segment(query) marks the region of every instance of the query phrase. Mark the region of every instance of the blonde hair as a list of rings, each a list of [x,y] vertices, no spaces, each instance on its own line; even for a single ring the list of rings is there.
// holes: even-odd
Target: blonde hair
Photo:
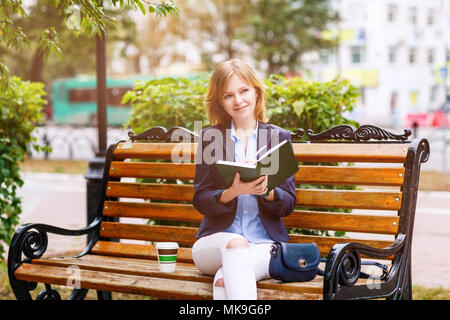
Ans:
[[[226,88],[228,82],[232,75],[237,75],[245,82],[256,90],[257,97],[255,109],[254,111],[256,120],[266,122],[267,120],[265,113],[265,91],[263,85],[254,72],[246,63],[238,59],[232,59],[223,62],[217,65],[211,77],[208,90],[205,101],[205,106],[211,126],[228,124],[232,119],[224,109],[221,103],[222,96]]]

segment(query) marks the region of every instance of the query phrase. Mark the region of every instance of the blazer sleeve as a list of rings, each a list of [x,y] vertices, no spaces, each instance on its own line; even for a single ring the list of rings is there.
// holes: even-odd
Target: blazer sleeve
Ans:
[[[197,160],[194,182],[194,187],[193,206],[202,214],[206,216],[211,217],[229,214],[233,214],[236,210],[237,200],[236,198],[226,204],[222,204],[219,200],[222,193],[225,189],[221,188],[215,184],[214,180],[215,170],[214,164],[208,165],[203,160],[203,151],[207,143],[203,142],[198,144],[197,153],[202,152],[199,160]]]
[[[258,197],[259,201],[259,205],[262,210],[268,215],[279,217],[284,217],[290,215],[296,207],[296,200],[295,177],[295,173],[292,176],[288,178],[281,184],[274,188],[275,201],[268,201],[262,197]],[[292,146],[290,134],[288,131],[284,131],[282,141],[287,139]]]

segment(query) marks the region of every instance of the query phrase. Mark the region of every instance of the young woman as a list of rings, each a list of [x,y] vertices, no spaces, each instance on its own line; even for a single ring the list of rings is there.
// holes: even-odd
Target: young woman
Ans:
[[[264,147],[270,149],[272,141],[277,143],[290,138],[290,133],[286,130],[266,123],[263,86],[251,68],[241,60],[233,59],[219,64],[211,76],[205,104],[212,127],[203,129],[197,153],[201,155],[197,160],[194,187],[193,205],[204,216],[197,234],[198,239],[193,245],[192,254],[195,265],[205,274],[214,275],[213,290],[213,299],[257,299],[256,281],[269,278],[270,247],[273,241],[287,241],[289,237],[281,217],[287,216],[294,210],[296,202],[295,183],[295,174],[269,192],[268,197],[258,196],[267,192],[267,175],[250,182],[242,182],[237,173],[231,186],[227,188],[214,164],[205,157],[212,156],[217,160],[233,160],[237,162],[251,162],[257,159],[257,151]],[[222,143],[221,149],[211,152],[210,143]]]

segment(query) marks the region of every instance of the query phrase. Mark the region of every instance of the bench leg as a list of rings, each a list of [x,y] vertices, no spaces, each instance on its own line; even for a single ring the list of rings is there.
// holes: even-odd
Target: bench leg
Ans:
[[[84,300],[88,292],[88,289],[74,289],[71,294],[68,300]]]
[[[408,263],[407,269],[407,273],[406,277],[402,294],[400,298],[402,300],[412,300],[412,286],[411,267],[411,263]]]
[[[97,290],[97,294],[98,300],[112,300],[112,296],[111,292],[107,291],[103,291]]]

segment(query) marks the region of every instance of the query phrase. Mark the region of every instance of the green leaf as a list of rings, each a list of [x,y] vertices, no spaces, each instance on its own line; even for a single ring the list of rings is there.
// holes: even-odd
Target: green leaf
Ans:
[[[136,1],[137,4],[143,14],[145,15],[145,9],[144,4],[140,1]]]

